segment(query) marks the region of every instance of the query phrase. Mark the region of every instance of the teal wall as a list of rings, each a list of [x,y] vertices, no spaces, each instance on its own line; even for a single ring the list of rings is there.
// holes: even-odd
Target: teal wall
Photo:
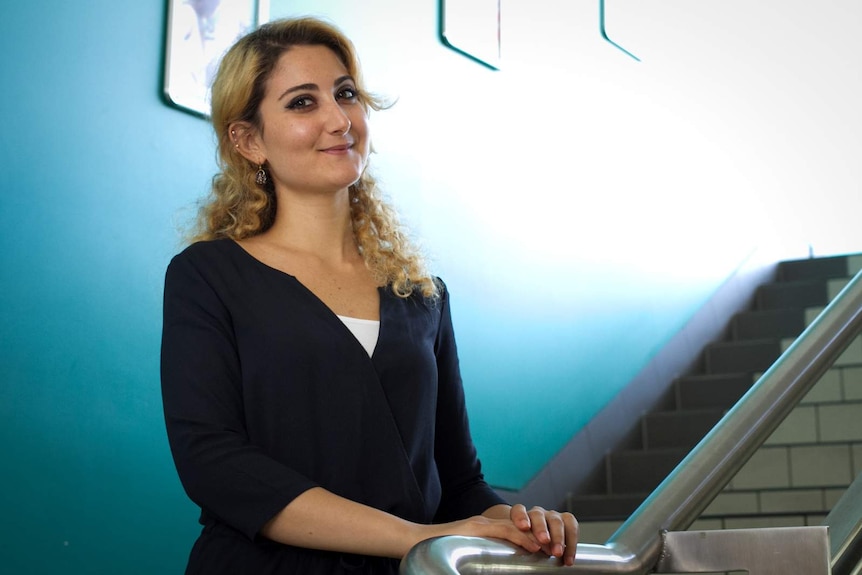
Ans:
[[[705,1],[685,26],[668,27],[672,14],[640,14],[644,3],[619,2],[631,12],[616,14],[616,34],[645,60],[639,65],[598,39],[594,3],[529,2],[530,9],[507,2],[507,69],[494,73],[442,47],[436,39],[436,2],[273,2],[273,16],[310,12],[331,16],[356,39],[372,87],[400,99],[395,108],[374,118],[377,171],[454,292],[455,317],[476,440],[491,482],[510,489],[520,487],[631,378],[762,238],[764,231],[837,251],[859,251],[829,233],[844,224],[845,213],[858,213],[859,149],[858,55],[857,35],[839,29],[860,20],[851,2],[835,4],[853,17],[826,16],[811,44],[829,55],[809,61],[793,52],[793,29],[821,22],[799,2],[760,45],[763,20],[781,12],[774,6],[747,8],[747,22],[732,16],[743,7]],[[196,530],[196,514],[175,477],[162,424],[158,372],[162,273],[179,246],[178,231],[214,170],[211,133],[204,121],[165,105],[160,95],[165,18],[163,2],[6,2],[0,10],[0,212],[4,224],[0,232],[0,436],[4,453],[0,482],[0,571],[11,573],[180,573]],[[747,60],[713,40],[730,28],[757,49]],[[800,210],[815,181],[828,201]],[[709,41],[691,56],[692,35]],[[762,80],[765,60],[778,72]],[[678,2],[651,8],[677,11]],[[791,219],[768,220],[776,210]],[[635,23],[662,22],[653,30]]]
[[[0,571],[7,573],[179,573],[196,528],[194,510],[184,495],[173,470],[163,429],[158,382],[161,281],[169,254],[177,249],[173,221],[192,193],[201,192],[212,165],[209,132],[202,121],[164,107],[159,97],[164,13],[161,3],[69,2],[5,2],[0,10],[1,75],[0,208],[5,224],[0,232],[1,275],[0,430],[3,458],[0,477]]]

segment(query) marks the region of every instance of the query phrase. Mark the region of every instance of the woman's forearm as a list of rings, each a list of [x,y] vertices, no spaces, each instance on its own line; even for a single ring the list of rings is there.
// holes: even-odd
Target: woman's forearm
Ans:
[[[419,542],[436,536],[457,535],[505,539],[531,552],[539,551],[540,545],[528,530],[522,531],[508,517],[509,506],[502,505],[494,506],[485,512],[491,515],[477,516],[449,523],[428,525],[411,522],[372,507],[354,502],[317,487],[304,492],[290,503],[261,529],[261,535],[278,542],[299,547],[366,555],[400,558]]]
[[[289,545],[330,551],[399,558],[406,554],[412,546],[424,539],[422,526],[377,509],[349,500],[318,487],[309,490],[298,496],[261,529],[261,534],[269,539]]]

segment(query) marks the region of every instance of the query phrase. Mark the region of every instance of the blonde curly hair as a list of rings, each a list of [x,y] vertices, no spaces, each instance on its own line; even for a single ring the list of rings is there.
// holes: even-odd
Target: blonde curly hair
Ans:
[[[241,155],[233,144],[229,126],[235,122],[246,122],[258,129],[262,128],[259,107],[263,98],[267,81],[282,54],[293,45],[324,45],[333,51],[356,82],[359,100],[365,109],[381,110],[386,106],[381,100],[367,92],[363,86],[358,58],[350,40],[333,25],[315,18],[278,19],[264,24],[235,43],[223,57],[212,87],[212,124],[217,138],[219,171],[213,178],[211,194],[201,206],[190,241],[200,241],[224,238],[239,240],[257,235],[267,230],[273,223],[277,206],[272,179],[262,186],[255,182],[258,167]],[[361,255],[376,281],[389,286],[396,295],[407,298],[416,290],[427,298],[438,295],[438,282],[428,273],[423,257],[406,235],[393,208],[385,202],[372,175],[366,169],[356,183],[350,186],[349,193],[353,233]]]

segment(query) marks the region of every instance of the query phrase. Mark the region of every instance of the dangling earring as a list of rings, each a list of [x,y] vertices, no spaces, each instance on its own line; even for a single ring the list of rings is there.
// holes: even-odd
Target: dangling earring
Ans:
[[[266,172],[261,164],[255,176],[255,181],[259,186],[263,186],[267,183],[268,179]]]

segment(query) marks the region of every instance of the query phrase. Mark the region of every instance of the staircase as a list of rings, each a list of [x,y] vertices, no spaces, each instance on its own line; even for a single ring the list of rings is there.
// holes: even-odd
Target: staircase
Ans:
[[[673,382],[673,393],[663,410],[643,415],[637,449],[620,449],[606,455],[603,491],[580,494],[571,498],[568,506],[580,521],[582,542],[603,543],[765,371],[862,267],[862,254],[782,262],[775,282],[759,287],[753,309],[733,316],[727,340],[712,343],[703,350],[702,372],[682,377]],[[862,470],[862,337],[858,337],[703,514],[692,528],[707,529],[819,525],[850,483]]]

